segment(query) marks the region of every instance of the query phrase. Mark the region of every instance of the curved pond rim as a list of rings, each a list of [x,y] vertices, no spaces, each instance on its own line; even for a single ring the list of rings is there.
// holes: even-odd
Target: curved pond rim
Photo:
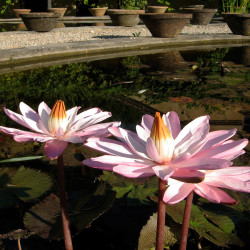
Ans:
[[[250,36],[245,36],[230,34],[209,34],[195,35],[180,35],[175,38],[159,38],[147,37],[125,38],[119,38],[104,40],[96,40],[76,42],[61,43],[10,49],[4,50],[0,50],[0,74],[3,74],[11,72],[55,65],[60,65],[70,63],[92,61],[96,60],[147,54],[159,53],[164,51],[200,49],[203,48],[235,47],[244,46],[250,46]]]

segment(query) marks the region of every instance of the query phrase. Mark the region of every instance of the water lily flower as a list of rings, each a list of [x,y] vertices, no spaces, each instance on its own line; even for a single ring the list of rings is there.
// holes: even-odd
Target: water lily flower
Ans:
[[[214,203],[235,204],[238,202],[234,199],[225,192],[220,189],[221,188],[229,189],[242,192],[250,192],[250,167],[226,167],[228,168],[214,170],[210,170],[202,171],[205,173],[205,177],[203,181],[199,183],[186,183],[170,178],[168,180],[168,187],[164,195],[163,200],[165,203],[174,204],[179,202],[186,198],[192,191]]]
[[[107,154],[99,157],[84,160],[83,164],[92,167],[115,172],[126,177],[134,178],[151,176],[155,174],[160,178],[166,181],[171,177],[183,182],[197,183],[202,181],[205,177],[205,173],[198,170],[207,170],[222,169],[232,165],[231,161],[244,152],[243,148],[247,145],[248,141],[244,139],[237,141],[228,140],[236,133],[236,129],[230,130],[222,130],[209,133],[209,116],[202,116],[195,119],[181,129],[180,122],[178,115],[173,111],[161,116],[157,111],[155,118],[149,115],[143,115],[141,125],[136,125],[136,133],[124,129],[120,127],[109,128],[110,133],[119,140],[114,140],[105,138],[99,139],[89,139],[85,146],[93,148]]]
[[[119,126],[121,122],[115,122],[96,124],[110,117],[111,113],[102,111],[98,108],[92,108],[77,114],[78,110],[82,107],[75,107],[66,111],[64,101],[58,100],[51,110],[45,102],[40,103],[38,109],[38,113],[23,102],[20,103],[19,107],[21,114],[19,114],[5,108],[4,111],[9,118],[23,126],[34,131],[34,132],[25,131],[17,129],[0,126],[0,130],[5,133],[13,136],[15,141],[20,142],[34,141],[39,142],[46,142],[45,147],[45,153],[50,159],[54,159],[61,155],[69,143],[83,143],[86,139],[91,137],[106,136],[110,134],[107,128],[114,126]]]

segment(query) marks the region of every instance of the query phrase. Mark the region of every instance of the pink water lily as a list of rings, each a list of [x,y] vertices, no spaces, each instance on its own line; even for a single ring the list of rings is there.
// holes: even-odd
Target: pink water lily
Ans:
[[[169,177],[168,184],[169,186],[166,191],[163,199],[165,203],[174,204],[179,202],[186,198],[192,191],[214,203],[236,204],[238,200],[236,200],[231,197],[224,191],[219,188],[229,189],[237,191],[246,192],[250,193],[250,167],[228,167],[223,169],[212,170],[202,171],[205,173],[205,177],[203,181],[199,183],[186,183],[170,178]]]
[[[141,125],[136,125],[136,133],[120,128],[109,128],[110,133],[119,140],[103,139],[89,139],[85,145],[108,154],[100,157],[84,160],[83,164],[92,167],[115,172],[122,175],[130,178],[145,177],[156,174],[161,179],[166,180],[170,177],[174,178],[180,181],[195,183],[201,182],[205,177],[205,172],[199,170],[207,170],[222,169],[231,166],[231,161],[239,155],[244,153],[243,148],[247,145],[248,141],[244,139],[237,141],[227,140],[236,134],[236,130],[222,130],[209,133],[209,116],[202,116],[195,119],[188,124],[181,130],[180,121],[178,115],[174,112],[170,112],[161,117],[159,113],[156,114],[155,118],[149,115],[143,115]]]
[[[45,102],[40,103],[38,109],[38,113],[23,102],[20,103],[19,107],[21,114],[16,113],[8,109],[4,108],[6,115],[14,121],[25,127],[34,131],[34,132],[25,131],[17,129],[0,126],[0,130],[5,133],[13,136],[15,141],[20,142],[34,141],[39,142],[46,142],[45,147],[45,153],[50,159],[54,159],[61,155],[69,143],[83,143],[87,138],[94,137],[105,136],[109,135],[108,127],[119,126],[119,122],[96,124],[110,117],[111,113],[102,111],[98,108],[92,108],[77,114],[78,110],[82,107],[75,107],[66,111],[64,102],[59,100],[55,104],[52,110],[47,106]]]

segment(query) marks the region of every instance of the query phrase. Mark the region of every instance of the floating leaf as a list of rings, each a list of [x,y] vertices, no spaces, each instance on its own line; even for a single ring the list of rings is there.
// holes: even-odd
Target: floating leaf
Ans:
[[[128,205],[145,205],[149,203],[152,198],[156,195],[158,188],[158,182],[157,178],[153,177],[147,178],[134,179],[130,179],[117,175],[114,173],[105,171],[101,177],[100,175],[100,179],[110,184],[111,185],[113,190],[116,191],[116,198],[120,198],[127,194],[128,201]]]
[[[9,189],[10,192],[14,194],[20,199],[24,201],[28,201],[37,198],[43,194],[50,189],[52,185],[52,181],[50,177],[43,173],[29,168],[20,167],[12,177]]]
[[[231,235],[230,239],[230,243],[236,245],[242,246],[244,245],[241,239],[243,239],[244,233],[245,235],[245,240],[247,243],[248,239],[247,236],[249,232],[246,232],[245,228],[249,228],[250,220],[248,214],[241,211],[236,208],[238,207],[232,206],[228,206],[221,204],[210,203],[208,202],[204,199],[200,199],[199,204],[201,208],[203,213],[206,217],[207,218],[224,231],[226,234]],[[236,234],[236,230],[238,235],[240,235],[241,240]]]
[[[83,229],[89,226],[91,223],[108,209],[111,207],[115,199],[115,194],[104,182],[100,182],[95,188],[91,190],[83,189],[76,192],[72,195],[69,195],[68,204],[68,211],[72,235],[77,233]],[[30,209],[25,215],[24,220],[24,224],[26,228],[43,238],[47,238],[51,239],[58,240],[62,239],[63,235],[61,222],[60,209],[59,198],[52,194],[47,197],[41,202]]]
[[[58,215],[60,211],[60,202],[58,197],[53,194],[52,194],[47,197],[41,202],[32,207],[25,215],[23,221],[26,228],[31,232],[33,232],[43,238],[47,238],[50,236],[50,232],[52,228],[56,222]]]
[[[155,247],[156,242],[156,238],[157,218],[157,213],[154,213],[147,222],[147,224],[142,228],[138,242],[138,250],[147,250]],[[171,225],[171,228],[167,226],[165,226],[165,235],[164,237],[165,241],[164,243],[166,248],[173,245],[177,242],[177,238],[179,238],[180,231],[180,227],[175,227]]]
[[[209,221],[202,212],[197,206],[193,204],[192,206],[192,210],[190,220],[190,228],[198,232],[200,236],[204,237],[215,244],[221,246],[228,247],[228,244],[233,243],[230,241],[232,236],[231,234],[227,234],[221,229]],[[180,202],[180,203],[172,205],[167,205],[166,208],[167,213],[178,223],[182,223],[183,215],[184,213],[185,201]]]
[[[20,157],[14,158],[3,160],[0,161],[0,163],[10,163],[15,162],[28,161],[33,160],[40,159],[44,156],[29,156],[25,157]]]
[[[185,103],[191,103],[195,101],[193,99],[189,97],[182,96],[180,97],[169,97],[168,99],[174,102]]]
[[[17,198],[23,201],[30,201],[39,197],[51,188],[52,184],[51,178],[45,174],[39,171],[32,169],[21,167],[17,168],[7,168],[3,167],[5,168],[0,168],[0,186],[1,190],[0,195],[0,208],[8,207],[13,205],[17,202]]]

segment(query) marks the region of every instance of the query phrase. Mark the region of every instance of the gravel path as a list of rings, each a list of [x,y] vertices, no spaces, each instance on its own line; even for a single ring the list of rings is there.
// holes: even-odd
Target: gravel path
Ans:
[[[0,50],[6,49],[19,48],[41,45],[50,44],[70,42],[75,42],[91,40],[97,40],[119,38],[127,37],[135,38],[133,37],[139,34],[140,37],[150,37],[151,35],[147,28],[143,25],[139,25],[135,27],[102,26],[92,26],[60,28],[56,28],[52,31],[43,33],[26,31],[2,32],[0,34]],[[225,34],[232,33],[228,26],[224,23],[216,23],[204,26],[194,25],[188,25],[183,29],[182,33],[185,34]]]

